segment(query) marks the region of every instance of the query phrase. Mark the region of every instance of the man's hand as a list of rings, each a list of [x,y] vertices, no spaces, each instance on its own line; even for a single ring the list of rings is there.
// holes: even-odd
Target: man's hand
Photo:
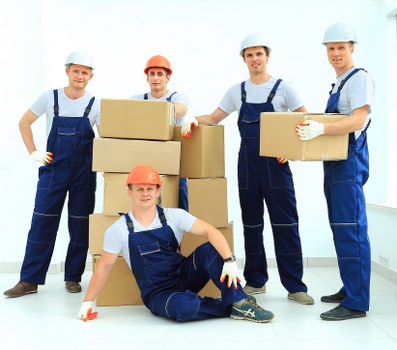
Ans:
[[[98,312],[92,312],[92,301],[86,301],[88,302],[83,302],[80,309],[78,313],[78,318],[82,319],[83,321],[92,320],[96,318],[98,314]]]
[[[45,165],[45,164],[49,164],[52,162],[53,158],[52,159],[53,153],[51,152],[40,152],[36,150],[31,153],[31,156],[34,161],[39,162]]]
[[[296,132],[300,140],[304,141],[312,139],[324,134],[324,125],[323,123],[319,123],[313,120],[308,120],[296,126]]]
[[[279,158],[278,156],[276,159],[279,164],[284,164],[288,163],[288,159],[284,158]]]
[[[228,276],[228,280],[227,287],[230,288],[233,282],[234,288],[234,289],[238,289],[237,283],[241,282],[240,281],[240,278],[238,276],[238,268],[237,263],[238,262],[234,261],[232,262],[228,262],[224,263],[220,279],[221,284],[225,281],[226,276]]]
[[[181,131],[181,135],[186,138],[190,138],[192,130],[192,125],[194,128],[198,128],[199,125],[197,120],[195,117],[191,117],[193,118],[190,118],[186,121],[182,123]]]

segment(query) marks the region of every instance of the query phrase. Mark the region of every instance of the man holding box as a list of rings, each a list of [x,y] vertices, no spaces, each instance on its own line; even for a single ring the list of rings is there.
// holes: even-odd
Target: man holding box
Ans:
[[[240,203],[244,228],[245,248],[245,261],[244,276],[246,280],[244,291],[248,294],[265,293],[268,279],[267,263],[263,241],[264,211],[264,199],[266,202],[272,226],[277,264],[282,285],[288,290],[288,298],[301,304],[310,305],[314,303],[313,298],[307,294],[307,286],[302,282],[303,266],[301,245],[298,228],[298,218],[292,173],[286,160],[259,156],[260,134],[260,112],[283,112],[283,111],[306,112],[306,109],[298,95],[289,83],[271,76],[267,71],[267,65],[270,55],[270,48],[266,40],[261,35],[251,34],[242,41],[240,54],[247,66],[250,78],[242,83],[232,86],[226,93],[217,109],[210,114],[198,117],[193,122],[187,121],[182,125],[182,134],[189,138],[191,131],[191,127],[200,124],[217,124],[234,111],[239,111],[238,124],[241,137],[241,144],[238,163],[238,176]]]
[[[96,298],[104,285],[113,266],[121,253],[134,274],[145,306],[155,315],[178,321],[189,321],[220,317],[230,317],[234,319],[243,319],[261,323],[269,322],[274,316],[271,312],[261,308],[253,297],[247,297],[239,283],[237,263],[222,233],[211,225],[193,216],[184,210],[176,208],[162,208],[155,204],[160,194],[161,180],[157,171],[152,166],[140,165],[131,170],[126,182],[128,195],[131,199],[132,207],[130,212],[121,216],[115,223],[106,230],[102,254],[88,287],[84,300],[77,316],[85,321],[97,317],[97,312],[92,312],[92,303]],[[184,232],[206,237],[210,241],[198,247],[189,257],[180,255],[179,248]],[[216,299],[207,297],[201,298],[197,294],[211,279],[221,291],[222,299]],[[229,281],[225,281],[227,275]]]
[[[150,92],[131,96],[131,99],[167,101],[174,104],[175,112],[175,126],[180,125],[184,122],[185,116],[188,110],[189,102],[187,97],[185,94],[178,92],[172,92],[167,89],[167,85],[170,79],[172,73],[172,69],[169,60],[161,55],[157,55],[150,58],[147,62],[144,71],[147,76],[147,81],[150,87]],[[185,178],[180,178],[179,195],[179,208],[188,210],[187,187],[187,182]]]
[[[355,31],[348,23],[335,23],[329,27],[325,33],[323,43],[326,47],[329,62],[337,74],[336,82],[332,87],[326,109],[326,113],[340,113],[350,115],[338,121],[324,124],[309,119],[307,125],[297,125],[297,133],[301,140],[309,140],[323,134],[330,135],[345,134],[349,133],[348,159],[341,161],[324,161],[324,190],[327,202],[329,220],[332,231],[343,287],[335,294],[321,297],[323,302],[340,304],[337,307],[321,314],[320,317],[325,320],[342,320],[366,316],[369,306],[371,261],[366,212],[366,204],[363,189],[369,175],[369,163],[366,131],[369,125],[373,95],[373,83],[367,72],[361,68],[355,68],[352,57],[357,40]]]
[[[10,298],[36,293],[40,284],[44,284],[47,271],[51,260],[65,199],[68,193],[68,222],[70,241],[65,262],[65,286],[67,291],[73,293],[81,291],[80,281],[85,268],[88,246],[88,217],[93,212],[95,203],[96,173],[92,172],[92,156],[94,133],[92,126],[99,123],[99,103],[85,89],[92,76],[94,67],[91,55],[84,51],[80,50],[71,53],[67,58],[65,65],[69,83],[67,87],[45,92],[20,119],[19,127],[24,143],[33,160],[41,164],[31,228],[28,235],[25,255],[20,274],[20,280],[16,286],[3,293]],[[33,138],[31,126],[43,113],[47,114],[47,149],[44,153],[37,150]]]

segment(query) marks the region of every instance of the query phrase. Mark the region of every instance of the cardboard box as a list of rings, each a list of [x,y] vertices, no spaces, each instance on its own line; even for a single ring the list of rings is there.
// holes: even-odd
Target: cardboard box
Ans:
[[[116,215],[121,212],[125,213],[131,211],[131,199],[128,195],[125,183],[128,176],[128,173],[104,173],[104,191],[103,214],[108,215]],[[162,186],[161,189],[161,195],[159,204],[164,207],[177,208],[179,203],[179,176],[169,175],[161,175]]]
[[[262,112],[260,119],[260,156],[280,157],[292,160],[338,160],[347,159],[348,149],[348,134],[340,135],[322,135],[309,141],[301,141],[297,136],[295,131],[296,125],[305,121],[308,119],[312,119],[322,123],[326,123],[338,120],[346,117],[346,115],[336,114],[322,114],[271,112]]]
[[[96,299],[96,306],[111,306],[134,305],[142,305],[143,303],[141,298],[140,291],[133,274],[123,257],[118,257],[116,262],[112,269],[106,282],[103,288]],[[93,255],[93,272],[100,259],[100,255]]]
[[[216,126],[200,126],[193,130],[190,138],[183,138],[181,135],[181,126],[175,127],[174,140],[181,142],[181,161],[180,176],[187,178],[205,178],[209,177],[214,178],[225,176],[224,145],[224,128],[221,124]]]
[[[226,178],[216,178],[194,179],[187,179],[188,197],[188,209],[191,214],[201,219],[210,223],[216,227],[224,227],[228,226],[227,184]]]
[[[180,142],[172,141],[159,141],[137,140],[102,138],[95,138],[93,149],[93,171],[129,173],[133,167],[142,164],[147,164],[153,166],[160,174],[167,175],[179,175],[180,165],[180,151],[181,147]]]
[[[175,121],[174,113],[174,105],[166,101],[133,100],[129,99],[101,99],[101,121],[99,129],[101,137],[137,139],[156,140],[172,140]]]
[[[106,229],[112,225],[120,216],[116,215],[111,216],[100,213],[96,213],[89,215],[89,252],[91,255],[98,254],[102,254],[103,246],[104,236]]]

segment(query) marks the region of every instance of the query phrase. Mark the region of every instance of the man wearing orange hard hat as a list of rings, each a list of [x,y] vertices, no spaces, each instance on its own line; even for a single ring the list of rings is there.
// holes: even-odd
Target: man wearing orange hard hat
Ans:
[[[159,55],[155,55],[148,60],[144,69],[144,72],[147,76],[147,81],[150,87],[150,92],[131,96],[131,99],[147,100],[166,101],[174,104],[175,112],[174,126],[180,125],[185,122],[186,114],[188,110],[189,103],[188,98],[185,94],[178,92],[168,90],[167,85],[173,72],[169,60],[163,56]],[[179,207],[188,211],[187,189],[187,185],[185,177],[180,179],[179,202]]]
[[[254,297],[246,295],[239,283],[237,262],[223,234],[217,229],[208,223],[195,217],[183,209],[175,208],[163,208],[155,204],[160,196],[161,180],[157,170],[147,165],[140,165],[131,170],[126,182],[128,195],[131,200],[131,212],[124,214],[106,230],[101,258],[90,281],[84,300],[77,316],[85,321],[96,318],[98,312],[92,312],[92,305],[105,283],[113,265],[121,253],[133,272],[140,290],[143,303],[155,315],[182,322],[212,318],[228,317],[262,323],[268,322],[275,316],[269,311],[265,310],[257,304]],[[179,247],[185,232],[204,237],[209,241],[198,247],[191,255],[186,257],[180,254]],[[207,283],[211,279],[221,292],[221,299],[207,297],[201,298],[197,294]]]

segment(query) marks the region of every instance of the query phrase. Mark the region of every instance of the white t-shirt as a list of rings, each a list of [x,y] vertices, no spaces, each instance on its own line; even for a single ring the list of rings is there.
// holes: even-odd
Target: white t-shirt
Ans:
[[[351,115],[355,109],[368,105],[369,109],[366,120],[362,129],[355,132],[356,139],[360,134],[362,130],[364,130],[371,117],[371,108],[373,101],[374,88],[372,79],[367,72],[360,70],[349,78],[341,90],[337,107],[339,112],[342,114],[346,114]],[[332,93],[336,92],[342,80],[348,76],[355,68],[353,68],[342,75],[337,77],[336,85],[333,88]]]
[[[125,217],[122,216],[108,228],[105,233],[103,249],[107,252],[114,254],[119,254],[121,253],[128,265],[131,267],[129,252],[129,243],[128,239],[129,233],[127,226]],[[178,208],[164,208],[164,213],[167,223],[172,229],[179,244],[181,243],[184,233],[189,232],[197,218],[186,211]],[[134,232],[148,231],[162,227],[157,210],[156,212],[156,216],[151,224],[147,227],[142,227],[133,216],[131,211],[128,214],[133,222],[134,228]]]
[[[171,101],[169,102],[176,103],[181,103],[188,109],[189,105],[189,101],[187,95],[184,94],[179,92],[174,93],[174,92],[169,91],[164,97],[158,98],[153,97],[149,91],[148,94],[148,100],[167,101],[167,97],[168,99],[172,94]],[[184,121],[185,115],[186,117],[187,111],[184,115],[179,117],[180,118],[175,118],[175,126],[181,125]],[[144,94],[137,94],[139,95],[134,95],[130,97],[130,99],[134,99],[143,100],[144,98]]]
[[[64,88],[57,89],[58,95],[59,115],[63,117],[82,117],[87,106],[92,97],[92,95],[87,92],[81,97],[74,100],[69,98],[65,95]],[[43,93],[30,108],[30,109],[35,115],[39,117],[46,113],[46,121],[47,139],[51,129],[54,116],[53,108],[54,104],[54,99],[53,90],[50,90]],[[100,124],[100,103],[98,98],[96,98],[88,117],[92,126]]]
[[[293,111],[304,105],[301,99],[291,84],[283,80],[278,87],[272,102],[274,109],[277,112]],[[265,103],[278,78],[272,77],[265,83],[258,85],[252,83],[249,79],[245,81],[246,98],[246,102],[251,103]],[[222,110],[229,114],[235,111],[240,112],[242,102],[241,99],[241,82],[231,87],[226,93],[220,103],[219,106]]]

